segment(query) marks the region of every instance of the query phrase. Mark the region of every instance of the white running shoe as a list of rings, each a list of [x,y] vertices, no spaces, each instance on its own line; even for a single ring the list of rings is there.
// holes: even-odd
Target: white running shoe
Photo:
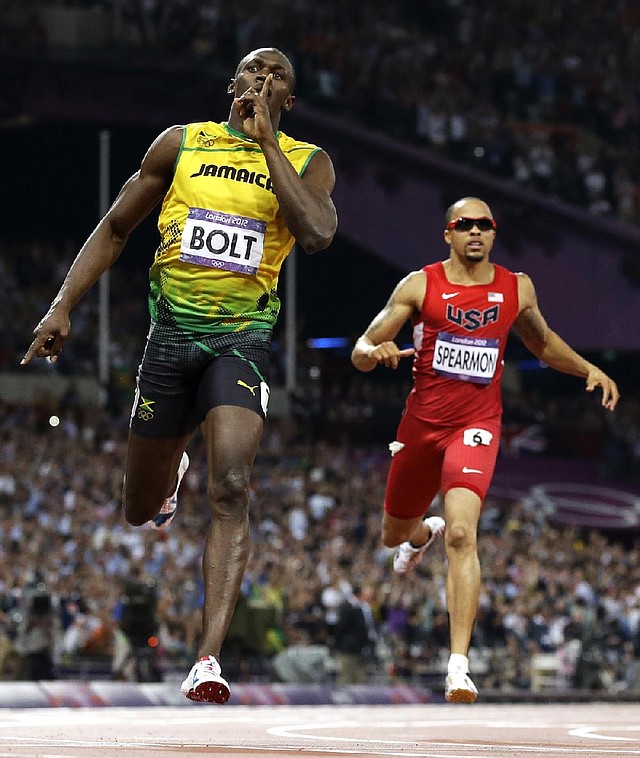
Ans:
[[[177,483],[175,491],[169,498],[165,499],[158,513],[150,522],[153,528],[158,529],[163,529],[167,527],[173,519],[177,511],[178,502],[177,495],[183,477],[189,465],[189,458],[186,452],[183,452],[177,474]]]
[[[446,675],[445,682],[445,698],[447,702],[454,703],[471,703],[475,702],[478,696],[478,690],[467,673],[461,672],[451,672]]]
[[[427,524],[431,531],[431,535],[428,541],[420,547],[414,547],[408,542],[402,543],[397,549],[394,555],[393,562],[393,568],[396,573],[404,574],[415,568],[420,562],[427,548],[439,537],[444,533],[445,527],[445,522],[440,516],[434,516],[423,519],[423,523]]]
[[[197,661],[192,668],[189,674],[180,687],[181,692],[190,700],[198,702],[207,702],[221,705],[227,702],[230,696],[230,688],[228,683],[221,675],[221,667],[214,656],[206,656]]]

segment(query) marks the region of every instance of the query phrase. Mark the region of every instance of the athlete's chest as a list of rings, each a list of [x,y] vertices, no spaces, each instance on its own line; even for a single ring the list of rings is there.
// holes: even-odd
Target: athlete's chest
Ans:
[[[487,329],[500,330],[500,326],[511,327],[507,321],[509,308],[505,301],[505,295],[501,292],[480,292],[471,293],[452,290],[442,292],[430,298],[425,309],[425,314],[427,322],[434,327],[441,329],[451,328],[455,331],[474,332]]]
[[[509,330],[517,312],[517,286],[513,276],[497,276],[492,283],[467,286],[448,282],[443,276],[434,277],[429,281],[425,298],[422,315],[426,326],[436,331],[444,330],[459,334],[492,335],[499,336]]]
[[[278,204],[262,150],[254,148],[249,149],[237,146],[217,151],[204,151],[200,150],[184,151],[179,160],[174,177],[174,187],[178,195],[187,206],[227,213],[240,213],[255,219],[270,221],[278,211]]]
[[[489,289],[483,286],[462,288],[453,286],[431,293],[423,310],[424,320],[414,331],[414,343],[418,347],[427,349],[424,355],[434,372],[447,378],[480,384],[489,384],[498,371],[501,356],[512,321],[511,310],[505,300],[506,293],[495,287]]]

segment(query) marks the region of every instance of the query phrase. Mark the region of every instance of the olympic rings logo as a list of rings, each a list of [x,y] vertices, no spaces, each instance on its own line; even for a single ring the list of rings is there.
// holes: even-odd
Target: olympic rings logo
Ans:
[[[138,418],[139,418],[144,421],[148,421],[152,419],[154,415],[153,411],[143,410],[145,409],[140,409],[137,413]]]

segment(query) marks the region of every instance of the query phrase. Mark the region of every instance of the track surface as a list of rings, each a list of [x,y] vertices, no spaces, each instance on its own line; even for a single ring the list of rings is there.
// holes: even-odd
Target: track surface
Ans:
[[[22,756],[45,758],[108,756],[127,758],[194,756],[227,756],[235,758],[276,755],[285,757],[362,756],[411,756],[417,758],[513,758],[517,756],[553,758],[622,758],[640,755],[640,704],[494,705],[278,706],[243,706],[223,707],[196,705],[192,707],[6,709],[0,710],[0,758]]]

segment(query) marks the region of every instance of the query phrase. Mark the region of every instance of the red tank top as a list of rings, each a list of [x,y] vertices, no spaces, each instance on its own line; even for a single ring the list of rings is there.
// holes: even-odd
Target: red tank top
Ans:
[[[413,367],[414,386],[407,400],[407,409],[415,416],[431,423],[455,426],[500,415],[502,411],[500,383],[504,367],[504,353],[509,332],[518,312],[517,275],[494,263],[494,280],[489,284],[468,285],[452,284],[447,280],[442,262],[424,266],[427,277],[426,291],[421,313],[413,322],[413,338],[416,351]]]

